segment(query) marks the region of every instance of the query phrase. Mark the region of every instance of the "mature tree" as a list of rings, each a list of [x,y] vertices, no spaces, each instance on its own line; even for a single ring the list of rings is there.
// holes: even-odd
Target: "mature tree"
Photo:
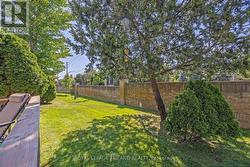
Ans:
[[[152,84],[152,88],[162,121],[167,117],[165,106],[160,94],[156,78],[168,73],[179,70],[191,70],[198,69],[207,73],[212,73],[218,70],[234,71],[249,65],[246,61],[249,54],[250,33],[249,28],[249,16],[250,4],[246,1],[235,1],[229,0],[221,1],[189,0],[177,1],[173,0],[169,1],[165,0],[140,0],[136,1],[128,0],[70,0],[70,5],[72,12],[76,17],[75,24],[72,25],[71,33],[74,38],[70,43],[76,52],[87,55],[92,63],[102,70],[110,71],[122,77],[126,77],[135,76],[150,80]]]
[[[243,69],[245,68],[241,69],[240,68],[239,75],[240,76],[242,77],[240,78],[248,78],[249,80],[250,76],[250,67],[249,65],[247,70]],[[248,59],[250,62],[250,55]]]
[[[30,29],[29,35],[26,39],[30,44],[32,52],[37,56],[39,64],[44,72],[49,75],[56,75],[64,69],[64,64],[59,59],[64,57],[69,56],[69,51],[65,43],[66,40],[62,33],[63,31],[68,29],[70,25],[70,21],[72,17],[67,9],[67,4],[68,6],[67,0],[30,0],[30,21],[29,19],[30,26],[29,31]]]
[[[98,72],[94,74],[91,78],[91,85],[97,86],[98,85],[104,85],[105,83],[104,77],[99,73]]]
[[[85,84],[84,83],[84,75],[82,74],[77,74],[75,78],[74,78],[76,83],[80,84],[81,85]]]
[[[8,96],[13,93],[21,93],[25,92],[27,93],[39,95],[43,95],[46,91],[48,87],[48,81],[46,75],[42,71],[37,62],[37,58],[30,50],[30,48],[27,42],[13,34],[5,33],[0,30],[0,96]]]
[[[73,76],[71,76],[67,74],[66,74],[62,80],[61,79],[62,86],[68,90],[70,90],[71,89],[74,82],[74,80]]]
[[[88,85],[104,85],[105,81],[105,77],[102,76],[106,76],[101,73],[95,70],[87,70],[83,73],[85,74],[77,74],[75,78],[75,82],[80,84],[83,85],[83,84]]]

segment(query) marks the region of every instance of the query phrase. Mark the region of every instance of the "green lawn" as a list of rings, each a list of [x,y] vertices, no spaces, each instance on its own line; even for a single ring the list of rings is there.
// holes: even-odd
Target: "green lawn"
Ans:
[[[159,125],[159,117],[152,113],[136,109],[93,100],[85,98],[80,98],[75,101],[71,95],[58,94],[57,98],[52,104],[42,106],[41,117],[41,166],[56,166],[75,167],[96,166],[103,167],[110,166],[129,167],[178,166],[223,166],[227,167],[234,166],[250,166],[250,131],[243,131],[242,138],[224,140],[220,138],[210,140],[210,142],[206,142],[195,144],[178,144],[165,135],[157,135],[160,130]]]

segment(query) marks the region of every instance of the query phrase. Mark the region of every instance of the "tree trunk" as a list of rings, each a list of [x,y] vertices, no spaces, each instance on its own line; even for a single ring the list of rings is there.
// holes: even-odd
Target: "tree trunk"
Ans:
[[[151,80],[151,84],[153,92],[155,99],[158,109],[159,113],[160,113],[161,121],[164,121],[166,119],[167,115],[166,109],[162,98],[159,90],[157,82],[155,78],[152,78]]]

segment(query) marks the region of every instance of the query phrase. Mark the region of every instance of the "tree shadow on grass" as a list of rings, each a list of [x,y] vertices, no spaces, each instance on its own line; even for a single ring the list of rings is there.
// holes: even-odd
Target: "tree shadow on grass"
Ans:
[[[186,144],[179,144],[165,135],[159,135],[159,117],[144,115],[129,115],[127,116],[105,117],[104,119],[94,120],[93,119],[92,126],[84,130],[73,131],[65,135],[58,149],[54,152],[54,156],[50,160],[45,166],[76,167],[94,166],[99,167],[113,166],[126,167],[135,167],[174,166],[231,166],[236,165],[240,163],[246,165],[248,161],[247,153],[240,149],[238,141],[219,141],[213,145],[213,144],[204,143]],[[243,150],[248,151],[242,142],[242,144]],[[233,144],[232,142],[237,142]]]
[[[168,148],[172,150],[182,161],[185,166],[209,166],[213,167],[215,166],[236,167],[234,166],[249,167],[250,165],[250,142],[249,131],[244,130],[242,136],[238,138],[226,138],[216,137],[208,139],[195,143],[184,144],[180,144],[176,142],[169,137],[164,141]],[[244,138],[249,138],[245,141]],[[162,137],[166,139],[166,136]]]
[[[86,99],[82,99],[84,100],[78,100],[73,103],[84,103],[90,100]]]
[[[48,103],[41,103],[41,106],[48,106],[53,104],[50,102]]]
[[[149,167],[154,166],[162,166],[163,161],[168,161],[168,164],[175,167],[177,163],[171,160],[171,151],[166,148],[163,155],[159,148],[162,142],[159,142],[157,135],[158,129],[158,117],[135,115],[130,115],[128,116],[107,117],[100,120],[95,120],[92,122],[92,126],[85,130],[79,130],[71,132],[66,135],[59,148],[55,151],[54,156],[47,165],[50,166],[68,166],[72,167],[89,166],[97,166],[99,167],[112,166],[128,167],[139,166]]]
[[[72,94],[70,93],[57,93],[57,95],[55,96],[62,97],[72,96]]]

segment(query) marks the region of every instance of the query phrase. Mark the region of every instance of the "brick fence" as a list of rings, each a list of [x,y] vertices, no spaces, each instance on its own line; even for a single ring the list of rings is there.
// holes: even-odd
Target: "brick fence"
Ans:
[[[98,99],[107,101],[116,103],[120,103],[120,97],[119,90],[120,90],[118,86],[117,87],[113,86],[77,86],[77,91],[76,91],[78,95],[82,96],[86,96],[96,98]]]
[[[80,86],[76,87],[78,95],[91,97],[107,101],[112,102],[149,109],[156,110],[156,105],[150,83],[128,83],[125,81],[121,81],[119,87],[92,86]],[[230,104],[232,108],[235,113],[237,119],[239,120],[241,127],[245,128],[250,129],[250,81],[239,81],[235,82],[213,82],[220,90]],[[179,83],[159,83],[159,87],[163,100],[168,106],[180,92],[184,89],[185,83]]]

